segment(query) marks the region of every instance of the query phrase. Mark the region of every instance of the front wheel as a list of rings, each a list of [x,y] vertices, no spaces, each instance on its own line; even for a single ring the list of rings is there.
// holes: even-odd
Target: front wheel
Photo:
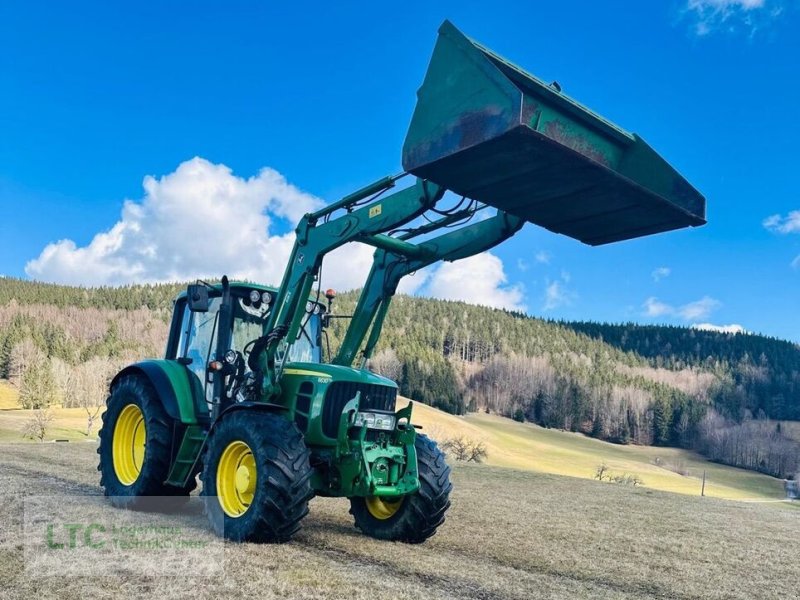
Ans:
[[[249,409],[241,409],[223,416],[210,432],[202,476],[206,512],[213,528],[218,535],[237,542],[286,542],[300,527],[300,522],[308,512],[308,503],[313,494],[310,482],[312,472],[309,460],[310,454],[296,425],[278,415]]]
[[[445,514],[450,505],[449,496],[452,486],[449,478],[450,470],[444,455],[435,442],[423,435],[418,435],[415,442],[418,464],[420,487],[418,491],[407,496],[396,498],[371,497],[365,498],[351,498],[351,513],[354,517],[356,527],[365,534],[378,539],[411,543],[420,543],[432,536],[445,519]]]

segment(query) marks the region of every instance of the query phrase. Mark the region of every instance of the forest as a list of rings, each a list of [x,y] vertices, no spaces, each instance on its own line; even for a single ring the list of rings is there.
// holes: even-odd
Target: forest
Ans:
[[[726,334],[682,327],[553,322],[513,312],[448,301],[400,295],[393,300],[381,341],[368,367],[397,381],[403,395],[455,414],[481,410],[544,426],[578,432],[620,444],[679,446],[696,449],[712,459],[782,477],[791,477],[800,470],[800,443],[781,430],[781,422],[800,420],[800,348],[797,344],[753,334]],[[141,358],[162,355],[173,299],[185,283],[95,288],[78,288],[0,277],[0,377],[18,388],[23,406],[34,408],[56,403],[66,406],[94,406],[104,402],[108,381],[119,368]],[[338,318],[327,332],[327,344],[334,352],[348,322]],[[334,308],[336,313],[351,314],[358,292],[340,293]]]

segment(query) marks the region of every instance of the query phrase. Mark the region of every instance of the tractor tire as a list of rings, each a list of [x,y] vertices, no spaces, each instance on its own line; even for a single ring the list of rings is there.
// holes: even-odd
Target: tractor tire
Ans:
[[[300,528],[302,519],[308,514],[308,503],[312,497],[310,455],[300,431],[295,424],[276,414],[246,409],[240,409],[223,416],[210,432],[201,476],[205,510],[214,531],[224,538],[238,542],[280,543],[288,541]]]
[[[129,509],[146,510],[172,509],[184,503],[196,485],[196,477],[191,477],[187,485],[181,488],[165,484],[173,460],[173,430],[175,423],[167,414],[154,388],[146,378],[136,375],[130,375],[121,379],[113,388],[107,402],[107,407],[102,416],[102,424],[99,434],[100,443],[97,451],[99,456],[100,485],[115,507]]]
[[[398,541],[415,544],[423,542],[433,535],[438,527],[445,521],[445,514],[450,505],[449,495],[452,489],[450,478],[450,468],[446,463],[444,454],[434,441],[423,435],[418,435],[415,442],[418,464],[420,487],[418,491],[395,501],[385,500],[377,497],[367,498],[358,497],[350,499],[351,503],[350,512],[355,520],[355,526],[368,536],[383,540]]]

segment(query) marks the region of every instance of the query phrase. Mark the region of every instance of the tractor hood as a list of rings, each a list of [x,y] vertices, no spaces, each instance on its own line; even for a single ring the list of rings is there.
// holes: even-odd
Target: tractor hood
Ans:
[[[283,377],[293,377],[320,378],[333,381],[343,381],[397,388],[397,384],[391,380],[366,370],[338,365],[306,362],[289,362],[283,370]]]

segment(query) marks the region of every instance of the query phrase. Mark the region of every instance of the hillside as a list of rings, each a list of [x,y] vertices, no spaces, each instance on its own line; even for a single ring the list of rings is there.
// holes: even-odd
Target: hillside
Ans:
[[[693,448],[718,461],[788,478],[800,470],[800,444],[767,419],[794,419],[800,412],[800,349],[796,344],[755,335],[732,335],[674,327],[613,326],[587,323],[558,323],[509,312],[436,299],[398,296],[393,303],[371,368],[398,381],[402,394],[457,415],[485,411],[551,428],[566,430],[621,444]],[[67,407],[103,402],[107,380],[123,365],[141,357],[161,355],[167,333],[171,302],[181,284],[87,289],[0,278],[0,378],[12,382],[26,405],[60,403]],[[349,315],[355,306],[356,292],[340,293],[335,311]],[[334,351],[347,323],[337,319],[328,334]]]
[[[464,417],[451,415],[418,403],[415,407],[415,422],[423,425],[422,432],[442,441],[461,436],[486,443],[488,453],[486,464],[496,466],[589,479],[594,479],[597,467],[604,463],[612,474],[639,476],[645,488],[698,496],[701,492],[703,472],[706,474],[705,496],[743,500],[780,500],[785,498],[783,481],[768,476],[711,462],[696,453],[681,449],[618,445],[590,438],[581,434],[542,428],[533,424],[524,424],[494,415],[471,413]]]
[[[610,475],[637,476],[645,488],[699,496],[704,470],[707,478],[705,496],[741,500],[782,500],[785,495],[782,481],[762,474],[712,463],[695,453],[682,449],[616,445],[573,433],[543,428],[535,425],[518,423],[506,418],[478,412],[458,417],[417,402],[414,407],[414,422],[422,426],[423,433],[444,444],[449,440],[462,439],[485,444],[488,454],[484,462],[488,465],[588,479],[594,479],[598,465],[606,464]],[[95,441],[97,426],[86,436],[87,412],[80,408],[52,408],[51,412],[54,418],[48,429],[46,441],[58,439],[76,442]],[[25,423],[31,419],[33,410],[0,410],[0,442],[22,443],[21,431]],[[408,401],[402,397],[397,404],[402,406]],[[456,460],[451,451],[450,462],[455,464]]]

